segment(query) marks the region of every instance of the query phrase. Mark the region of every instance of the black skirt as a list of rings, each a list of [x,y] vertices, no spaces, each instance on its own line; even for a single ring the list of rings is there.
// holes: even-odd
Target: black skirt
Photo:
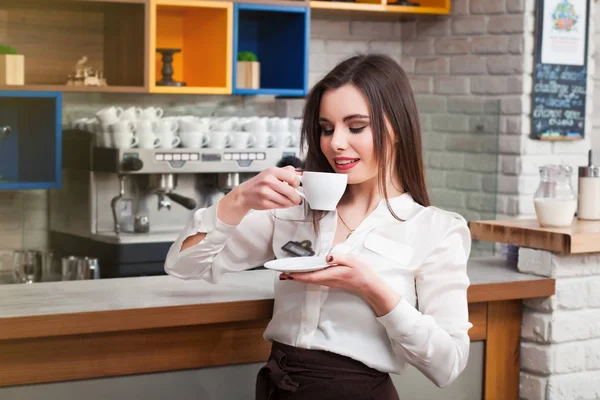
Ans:
[[[256,388],[256,400],[338,400],[342,399],[361,400],[400,400],[389,374],[378,371],[350,358],[326,351],[302,349],[274,342],[272,346],[270,357],[266,365],[261,368],[258,374]]]

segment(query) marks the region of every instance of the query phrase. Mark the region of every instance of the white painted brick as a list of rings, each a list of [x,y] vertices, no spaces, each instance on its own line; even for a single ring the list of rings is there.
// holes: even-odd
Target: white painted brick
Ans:
[[[400,28],[399,26],[400,34],[400,35],[403,40],[416,38],[417,34],[416,20],[411,20],[413,21],[404,21],[400,22]],[[395,28],[396,30],[399,28]]]
[[[522,136],[520,139],[522,140],[522,154],[550,154],[552,147],[552,143],[548,141],[533,140],[527,137]]]
[[[535,9],[536,4],[536,0],[525,0],[525,11],[528,12],[534,12],[536,8]]]
[[[355,37],[366,38],[380,39],[384,37],[394,37],[393,23],[386,21],[362,21],[354,20],[350,22],[350,35]]]
[[[504,114],[519,114],[528,113],[531,107],[527,96],[516,96],[513,95],[509,96],[505,96],[501,101],[501,112]]]
[[[443,114],[439,115],[433,115],[431,121],[432,119],[432,129],[436,131],[443,132],[466,132],[468,129],[468,117],[464,115],[448,114]]]
[[[415,60],[415,73],[421,75],[429,75],[448,74],[449,70],[449,62],[448,58],[444,57],[425,57],[423,58],[419,58]]]
[[[508,51],[512,54],[522,54],[524,51],[525,40],[523,36],[524,35],[513,35],[509,37],[508,46]]]
[[[453,189],[469,191],[480,191],[482,188],[482,174],[478,173],[471,172],[455,171],[449,171],[446,175],[446,183],[448,188]],[[495,208],[492,207],[486,211],[491,211]]]
[[[486,193],[492,193],[496,196],[498,195],[502,195],[502,193],[497,193],[498,181],[498,177],[494,175],[489,174],[483,177],[483,191]]]
[[[420,118],[421,126],[422,131],[431,131],[431,116],[426,114],[420,114]]]
[[[585,367],[585,354],[583,346],[579,343],[568,343],[552,345],[541,345],[536,343],[526,342],[521,343],[521,366],[524,371],[546,375],[556,373],[566,373],[582,371]]]
[[[402,52],[402,45],[400,41],[371,41],[368,45],[370,52],[380,53],[384,53],[390,56],[395,56],[400,57]]]
[[[441,133],[435,132],[424,132],[422,135],[423,148],[426,150],[444,150],[446,147],[446,135]]]
[[[334,37],[343,39],[347,39],[350,33],[350,26],[348,20],[340,20],[318,19],[311,19],[311,37],[316,38],[332,38]]]
[[[495,0],[497,1],[479,0],[470,0],[470,10],[471,14],[502,14],[506,12],[505,1],[501,1]]]
[[[494,35],[492,36],[484,36],[474,37],[472,40],[472,52],[475,54],[502,54],[508,52],[509,44],[509,37],[505,36]]]
[[[542,298],[524,299],[523,304],[527,307],[532,309],[536,311],[545,312],[550,312],[558,308],[556,297],[554,294],[553,296]]]
[[[397,57],[393,56],[391,57],[396,60],[407,74],[414,74],[415,68],[415,59],[410,57],[407,57],[400,60]]]
[[[499,141],[499,152],[502,154],[521,154],[522,148],[521,137],[500,136]]]
[[[415,40],[405,41],[402,44],[402,54],[406,55],[415,56],[419,56],[430,55],[434,53],[434,42],[433,38],[420,38]]]
[[[552,151],[553,154],[572,154],[576,153],[583,154],[587,154],[590,148],[590,144],[588,140],[576,140],[578,141],[560,142],[553,142]]]
[[[525,91],[523,90],[525,85],[524,81],[524,77],[521,75],[517,75],[519,76],[511,76],[507,77],[507,93],[510,94],[521,94]],[[527,78],[526,76],[525,79]]]
[[[536,342],[549,343],[551,314],[542,313],[528,309],[523,310],[523,319],[521,333],[522,338],[528,339]]]
[[[497,139],[493,137],[488,137],[491,135],[484,135],[480,136],[471,134],[464,134],[454,133],[452,139],[447,141],[446,145],[446,149],[450,151],[473,153],[483,153],[488,152],[495,155],[497,151],[497,144],[496,146]]]
[[[591,254],[579,255],[552,255],[551,261],[557,277],[581,276],[600,275],[600,253],[589,253]]]
[[[592,278],[588,278],[587,286],[588,298],[588,307],[600,307],[600,277],[594,277]]]
[[[528,33],[534,33],[536,25],[535,16],[532,14],[525,14],[525,27],[524,31]]]
[[[468,131],[476,135],[489,134],[495,135],[497,138],[499,131],[498,124],[498,117],[494,115],[493,116],[485,115],[470,115],[469,118],[469,129]],[[495,149],[497,152],[497,147]]]
[[[441,170],[436,170],[428,168],[425,173],[427,185],[430,188],[445,188],[445,171]]]
[[[410,82],[414,93],[418,94],[425,93],[432,93],[433,89],[433,78],[430,77],[412,76],[410,78]]]
[[[424,17],[417,20],[417,35],[421,37],[426,36],[442,37],[446,36],[450,34],[450,19],[446,17]]]
[[[446,96],[428,95],[416,95],[416,101],[419,112],[424,113],[432,112],[433,113],[438,113],[446,111]]]
[[[471,96],[453,96],[448,98],[448,110],[450,113],[469,114],[481,114],[483,111],[483,103],[482,99],[477,97]],[[445,77],[436,78],[436,84],[445,81],[447,78]],[[448,78],[463,79],[467,81],[466,85],[468,85],[468,79],[459,77],[448,77]]]
[[[525,26],[525,20],[523,15],[502,15],[500,16],[490,16],[487,26],[487,32],[495,34],[509,34],[520,33],[524,32]]]
[[[450,73],[458,75],[460,74],[479,75],[486,73],[486,59],[480,56],[468,55],[459,55],[451,57]]]
[[[600,342],[599,338],[594,340],[590,340],[585,342],[584,350],[586,355],[586,370],[595,370],[600,369]]]
[[[496,201],[496,196],[492,194],[478,193],[469,193],[467,200],[467,205],[470,209],[478,211],[490,211],[494,210],[495,205]]]
[[[456,155],[445,153],[430,152],[428,157],[429,165],[434,168],[446,170],[462,170],[464,163],[464,155]]]
[[[432,196],[436,199],[436,203],[441,207],[464,207],[465,205],[466,193],[459,191],[450,190],[442,189],[435,189],[435,188],[431,190]]]
[[[435,52],[442,55],[449,54],[468,54],[471,49],[471,45],[470,38],[466,37],[448,37],[446,38],[438,38],[435,42]]]
[[[482,172],[484,173],[488,172],[492,172],[495,178],[496,166],[496,160],[488,155],[484,154],[465,154],[464,171]]]
[[[546,400],[561,400],[596,399],[600,398],[600,379],[596,370],[591,372],[585,372],[570,374],[561,374],[548,377],[547,395]]]
[[[520,195],[519,198],[519,214],[522,215],[531,215],[534,219],[536,215],[535,213],[535,209],[533,199],[533,197],[530,193],[529,195]]]
[[[369,51],[369,46],[368,42],[364,41],[356,40],[325,40],[325,52],[331,54],[338,54],[351,55],[357,53],[363,53]]]
[[[519,210],[518,205],[519,207],[519,202],[518,198],[510,197],[507,198],[506,210],[506,214],[509,216],[515,216],[519,215]]]
[[[551,253],[547,251],[521,247],[519,250],[519,255],[517,267],[520,272],[549,277],[554,277],[556,272],[554,266]]]
[[[521,372],[520,377],[520,391],[519,395],[521,400],[546,400],[546,396],[545,396],[547,384],[547,377],[542,377],[532,374]]]
[[[585,308],[587,304],[587,278],[578,278],[564,278],[556,281],[556,295],[558,307],[562,309],[578,309]]]
[[[468,0],[453,0],[451,6],[451,14],[456,16],[463,15],[468,15],[470,11],[469,12],[469,7]]]
[[[516,135],[520,135],[527,134],[529,130],[527,127],[530,124],[526,124],[527,120],[521,115],[516,116],[502,116],[501,119],[502,123],[501,124],[502,128],[501,133],[503,134]]]
[[[525,0],[507,0],[506,3],[506,10],[510,13],[519,13],[524,12],[525,8]]]
[[[505,94],[508,90],[506,77],[476,76],[478,77],[471,77],[471,82],[470,86],[472,94],[488,95],[492,95]]]
[[[452,23],[452,33],[455,35],[473,35],[482,34],[486,32],[487,28],[487,18],[484,16],[467,16],[463,17],[459,17],[453,18]]]
[[[469,80],[467,77],[447,76],[439,76],[434,78],[434,93],[439,94],[469,94]]]
[[[501,161],[501,170],[504,175],[519,175],[521,171],[521,157],[512,155],[502,155],[500,159]]]
[[[521,55],[503,55],[501,56],[491,56],[487,58],[487,68],[490,74],[495,75],[511,75],[523,73],[524,59]]]
[[[319,39],[311,38],[310,43],[310,53],[313,54],[317,54],[324,53],[325,51],[325,41],[321,39]]]

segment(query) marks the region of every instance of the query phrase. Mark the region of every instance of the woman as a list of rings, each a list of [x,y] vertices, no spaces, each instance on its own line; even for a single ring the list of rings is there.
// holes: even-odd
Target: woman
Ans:
[[[299,185],[299,173],[290,167],[268,169],[235,188],[215,206],[195,211],[193,219],[170,249],[166,262],[166,272],[181,279],[204,279],[214,283],[225,273],[245,270],[275,258],[290,257],[284,249],[289,241],[309,243],[316,255],[327,255],[328,269],[305,273],[281,274],[275,284],[275,304],[272,318],[263,337],[273,343],[269,362],[260,370],[257,381],[257,399],[399,399],[388,373],[401,373],[407,364],[412,364],[437,385],[442,387],[452,382],[466,366],[469,350],[466,264],[472,242],[465,220],[459,216],[430,206],[424,178],[418,112],[408,79],[401,67],[386,55],[354,56],[339,64],[312,89],[306,101],[301,138],[307,145],[306,170],[347,174],[348,186],[335,211],[321,212],[310,210],[295,190]]]

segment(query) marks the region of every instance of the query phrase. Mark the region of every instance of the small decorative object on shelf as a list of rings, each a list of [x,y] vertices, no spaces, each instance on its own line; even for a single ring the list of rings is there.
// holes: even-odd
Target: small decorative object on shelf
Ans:
[[[15,48],[5,45],[0,45],[0,85],[24,85],[24,55],[18,53]]]
[[[246,51],[238,52],[237,61],[237,73],[236,86],[237,88],[252,89],[260,89],[260,63],[259,63],[256,55],[252,52]]]
[[[156,51],[162,54],[162,59],[163,65],[161,71],[162,75],[162,79],[156,82],[156,86],[186,86],[186,82],[175,81],[172,79],[173,73],[173,69],[172,65],[173,59],[174,54],[181,52],[181,49],[169,48],[157,48]]]
[[[67,86],[95,86],[100,87],[107,86],[107,81],[103,76],[102,72],[97,70],[93,71],[91,66],[86,65],[88,58],[87,56],[83,56],[82,58],[77,61],[75,68],[75,75],[69,75],[67,81]]]

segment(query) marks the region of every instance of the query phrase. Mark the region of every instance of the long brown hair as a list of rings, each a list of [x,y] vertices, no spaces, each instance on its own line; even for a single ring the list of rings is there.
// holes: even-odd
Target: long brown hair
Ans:
[[[319,123],[320,103],[325,91],[339,88],[347,84],[351,84],[358,88],[367,99],[373,136],[373,142],[378,168],[378,183],[388,209],[396,219],[401,220],[393,211],[388,199],[387,183],[390,149],[395,155],[395,159],[391,160],[404,192],[409,193],[415,201],[423,206],[429,206],[430,202],[425,182],[422,155],[421,128],[416,104],[409,80],[403,69],[389,56],[377,54],[354,56],[341,62],[314,86],[308,95],[305,103],[301,136],[301,142],[307,144],[306,164],[304,168],[308,171],[335,172],[320,149],[321,127]],[[313,223],[317,233],[319,222],[325,213],[313,211]],[[392,129],[393,135],[388,132],[387,121]]]

